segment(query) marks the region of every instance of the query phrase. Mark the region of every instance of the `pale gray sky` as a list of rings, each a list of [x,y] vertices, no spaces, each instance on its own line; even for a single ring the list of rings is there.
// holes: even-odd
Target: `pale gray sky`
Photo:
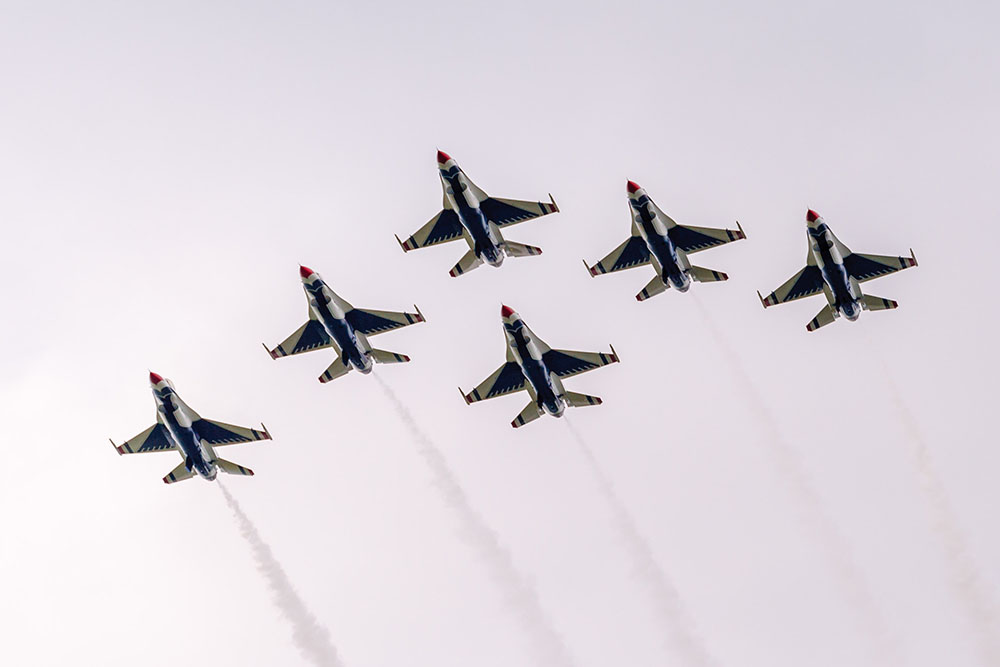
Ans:
[[[498,306],[507,302],[553,347],[598,350],[613,342],[623,363],[568,381],[569,389],[603,396],[604,406],[570,413],[717,661],[726,667],[879,665],[818,527],[770,447],[777,427],[858,569],[901,665],[985,665],[978,625],[952,584],[954,571],[920,479],[912,428],[918,428],[987,596],[1000,589],[994,409],[997,371],[994,233],[1000,137],[1000,66],[994,33],[1000,10],[989,2],[538,3],[7,2],[0,7],[0,222],[4,230],[0,299],[6,312],[0,390],[5,477],[0,489],[0,613],[5,661],[17,665],[106,664],[293,665],[300,657],[219,491],[199,479],[167,488],[159,479],[178,463],[176,455],[118,458],[108,441],[137,434],[154,419],[146,369],[168,376],[201,415],[233,423],[265,422],[276,440],[226,449],[226,457],[255,469],[254,479],[225,479],[350,667],[416,665],[488,667],[531,664],[530,641],[478,556],[456,533],[457,526],[412,438],[372,378],[354,374],[323,387],[315,379],[332,359],[325,351],[273,362],[259,345],[277,343],[302,323],[306,310],[296,268],[306,263],[357,306],[398,310],[417,302],[429,323],[378,338],[378,346],[412,355],[412,364],[377,368],[444,454],[471,501],[533,584],[541,605],[580,667],[679,664],[597,479],[564,424],[548,418],[513,432],[523,395],[465,407],[454,386],[477,384],[504,360]],[[453,244],[403,255],[392,236],[412,233],[441,207],[436,148],[446,150],[491,195],[530,199],[553,193],[563,213],[510,229],[509,239],[544,247],[545,254],[453,279],[446,274],[465,249]],[[729,273],[731,280],[635,303],[649,269],[590,279],[579,259],[598,260],[628,234],[625,181],[631,177],[681,224],[745,227],[749,240],[699,255],[697,263]],[[763,311],[753,290],[770,291],[803,266],[806,207],[816,208],[853,250],[886,255],[915,249],[921,267],[868,284],[867,292],[899,300],[900,308],[806,334],[821,298]],[[915,421],[907,425],[892,399],[882,359]],[[728,341],[719,346],[696,298]]]

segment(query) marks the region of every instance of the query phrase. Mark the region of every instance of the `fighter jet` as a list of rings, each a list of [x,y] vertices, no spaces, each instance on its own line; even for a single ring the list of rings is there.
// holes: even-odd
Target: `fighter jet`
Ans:
[[[330,347],[337,351],[338,357],[318,379],[322,384],[345,375],[353,368],[364,374],[371,373],[374,363],[401,363],[410,361],[409,356],[370,347],[368,337],[398,328],[425,321],[418,308],[412,313],[358,309],[338,296],[323,280],[320,275],[308,267],[300,266],[300,275],[308,303],[309,320],[274,349],[267,350],[273,359]]]
[[[119,455],[151,452],[176,451],[185,459],[162,480],[167,484],[172,484],[198,475],[207,480],[214,480],[219,470],[229,474],[250,476],[254,475],[252,470],[217,457],[215,451],[216,447],[261,440],[270,440],[271,436],[262,424],[262,431],[203,419],[179,397],[172,382],[150,371],[149,378],[157,410],[157,423],[119,446],[112,442]]]
[[[911,248],[911,257],[901,257],[859,254],[853,252],[838,239],[819,214],[810,209],[806,215],[808,249],[807,264],[804,268],[765,298],[758,294],[764,308],[824,292],[828,303],[806,326],[807,331],[812,331],[831,323],[842,315],[849,321],[856,321],[863,310],[877,311],[898,308],[898,302],[889,299],[863,294],[859,284],[918,264]]]
[[[464,238],[470,249],[449,273],[453,278],[477,268],[484,262],[496,267],[502,266],[505,256],[521,257],[542,254],[541,248],[505,240],[499,228],[560,211],[550,193],[550,203],[514,200],[491,197],[473,183],[452,158],[441,150],[437,152],[438,168],[444,194],[443,210],[405,241],[395,238],[405,252],[454,240]]]
[[[729,280],[726,273],[691,265],[688,259],[688,255],[747,237],[737,221],[737,230],[707,228],[679,225],[656,205],[643,188],[629,180],[627,186],[632,221],[630,238],[593,266],[587,266],[591,276],[652,264],[657,274],[635,298],[639,301],[644,301],[672,287],[685,293],[690,287],[692,281],[709,282]]]
[[[504,333],[507,346],[506,363],[468,394],[458,388],[467,404],[526,389],[532,400],[511,423],[514,428],[518,428],[546,414],[561,418],[567,407],[581,407],[602,404],[601,398],[567,391],[563,388],[562,379],[583,373],[611,363],[617,363],[619,359],[613,348],[609,354],[552,349],[533,332],[528,327],[516,312],[504,305],[501,310]]]

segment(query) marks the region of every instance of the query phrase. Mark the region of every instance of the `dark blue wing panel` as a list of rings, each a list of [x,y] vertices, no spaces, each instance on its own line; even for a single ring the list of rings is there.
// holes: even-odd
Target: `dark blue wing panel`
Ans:
[[[629,240],[625,248],[616,260],[610,271],[617,271],[648,262],[650,258],[649,251],[645,241],[639,236],[632,236]]]
[[[143,452],[172,450],[174,446],[168,437],[167,430],[163,424],[157,423],[146,439],[136,451],[136,453]]]
[[[540,202],[531,204],[538,206],[539,212],[534,212],[511,205],[493,198],[488,198],[479,203],[482,212],[488,220],[495,223],[500,227],[540,216],[545,209],[545,205]]]
[[[478,389],[474,389],[472,393],[473,400],[483,400],[514,391],[520,390],[523,386],[525,382],[525,377],[519,365],[515,362],[508,362],[504,366],[491,387],[487,391],[486,395],[479,395]]]
[[[410,323],[398,322],[372,313],[361,309],[356,309],[349,311],[346,315],[346,319],[355,330],[366,335],[370,335],[386,331],[405,326]],[[405,312],[403,315],[409,317]]]
[[[804,295],[813,294],[823,290],[823,279],[821,270],[816,266],[807,266],[798,280],[784,297],[783,301],[787,301],[799,298]]]
[[[307,324],[304,331],[292,350],[287,354],[294,354],[319,347],[328,344],[330,339],[322,325],[318,320],[311,319]]]
[[[724,244],[726,241],[709,236],[680,225],[676,225],[668,230],[668,234],[671,240],[676,246],[689,253],[698,250],[718,245]]]
[[[427,238],[422,240],[421,245],[423,246],[430,245],[461,236],[463,232],[463,228],[456,212],[452,209],[448,208],[443,210]]]
[[[588,370],[599,367],[601,365],[569,355],[557,350],[551,350],[543,355],[543,360],[549,371],[553,372],[562,377],[579,373]]]
[[[877,262],[857,254],[852,254],[843,259],[845,268],[851,276],[861,281],[888,274],[900,270],[901,265],[892,266]],[[906,258],[899,258],[900,265],[904,262]]]

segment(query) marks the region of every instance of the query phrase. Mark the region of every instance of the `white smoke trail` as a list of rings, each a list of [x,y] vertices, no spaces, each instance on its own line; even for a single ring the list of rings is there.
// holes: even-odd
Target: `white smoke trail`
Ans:
[[[936,470],[920,426],[905,402],[884,360],[884,355],[879,355],[889,394],[909,437],[907,443],[919,475],[921,488],[926,497],[930,509],[932,530],[943,546],[951,571],[951,581],[955,592],[977,637],[981,654],[986,665],[1000,666],[1000,630],[997,626],[996,607],[992,592],[971,555],[962,531],[943,484]]]
[[[534,588],[517,570],[510,554],[484,519],[472,506],[466,494],[438,448],[422,431],[407,408],[380,376],[376,373],[375,378],[416,441],[420,454],[431,470],[446,502],[458,515],[462,537],[479,553],[491,576],[518,612],[517,616],[530,640],[539,667],[569,667],[574,664],[571,656],[540,604]]]
[[[808,521],[807,526],[811,527],[828,555],[838,583],[854,612],[853,617],[862,636],[868,639],[879,665],[902,664],[897,644],[890,635],[888,627],[856,562],[846,539],[828,513],[795,452],[786,442],[775,419],[761,393],[743,366],[740,359],[716,324],[709,311],[695,294],[693,299],[735,377],[743,389],[743,393],[752,403],[753,412],[758,415],[765,432],[762,441],[773,465],[778,469]]]
[[[280,564],[273,554],[268,544],[263,540],[255,526],[220,480],[218,485],[237,521],[242,534],[251,547],[258,570],[264,577],[272,591],[274,600],[277,606],[293,627],[293,641],[300,652],[310,663],[322,667],[342,667],[342,663],[331,641],[328,630],[320,624],[298,595]]]
[[[613,512],[616,523],[625,539],[633,559],[637,574],[641,577],[645,588],[652,596],[658,614],[672,636],[672,646],[680,651],[684,657],[683,665],[708,667],[717,663],[695,631],[693,623],[687,615],[676,588],[658,562],[649,544],[645,539],[617,494],[612,483],[605,475],[592,451],[582,436],[568,419],[564,417],[565,422],[588,462],[601,490]]]

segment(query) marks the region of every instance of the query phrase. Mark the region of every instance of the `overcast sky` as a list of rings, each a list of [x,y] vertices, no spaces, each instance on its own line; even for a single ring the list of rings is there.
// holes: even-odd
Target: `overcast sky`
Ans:
[[[0,620],[5,664],[304,665],[219,489],[199,479],[167,487],[159,480],[180,461],[176,454],[118,457],[111,445],[144,430],[155,418],[147,370],[170,377],[185,400],[205,417],[244,425],[266,423],[275,440],[224,449],[223,456],[256,470],[256,477],[224,479],[350,667],[414,665],[492,667],[535,664],[518,612],[467,542],[413,438],[373,378],[354,373],[325,386],[315,380],[334,358],[328,350],[272,362],[259,343],[278,344],[307,317],[297,265],[310,266],[358,307],[400,310],[418,304],[428,322],[377,338],[377,346],[411,355],[413,363],[376,368],[447,460],[472,504],[503,543],[579,667],[684,665],[636,564],[619,515],[565,423],[547,417],[514,432],[508,423],[525,406],[525,393],[466,407],[454,387],[472,388],[504,361],[499,304],[509,304],[553,347],[598,351],[613,343],[623,362],[568,381],[569,390],[600,395],[605,405],[569,413],[710,653],[722,667],[887,665],[982,665],[991,619],[970,610],[969,594],[989,602],[1000,588],[995,377],[998,372],[995,226],[1000,145],[1000,63],[994,37],[1000,11],[993,2],[580,3],[58,2],[5,0],[0,6],[0,219],[2,227],[0,409],[5,476],[0,488]],[[556,200],[563,212],[504,231],[508,239],[543,247],[546,254],[448,277],[466,246],[452,243],[403,255],[397,244],[441,209],[435,149],[446,150],[492,196]],[[653,273],[648,267],[592,279],[579,261],[602,258],[629,234],[625,180],[634,179],[679,223],[744,227],[749,239],[697,255],[697,264],[729,273],[730,281],[634,301]],[[916,254],[921,266],[865,285],[866,292],[898,300],[901,308],[805,333],[824,300],[814,298],[763,311],[757,299],[802,268],[806,253],[804,213],[817,209],[846,244],[859,253]],[[847,570],[871,602],[863,612],[844,584]],[[955,585],[962,573],[978,575],[973,592]],[[965,547],[965,571],[955,567],[955,538]],[[942,502],[955,518],[943,530]]]

